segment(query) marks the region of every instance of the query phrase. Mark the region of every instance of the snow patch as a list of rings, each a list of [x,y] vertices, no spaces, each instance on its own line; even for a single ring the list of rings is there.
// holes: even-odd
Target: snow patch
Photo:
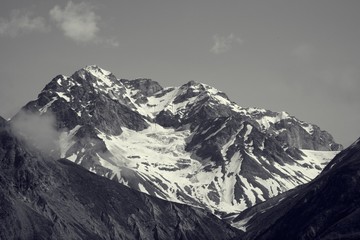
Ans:
[[[244,136],[244,141],[245,143],[248,139],[248,135],[249,136],[253,128],[251,125],[247,125],[246,128],[247,126],[247,130]]]
[[[271,125],[273,125],[278,122],[285,119],[287,119],[291,116],[289,114],[283,111],[281,112],[280,112],[275,115],[265,115],[257,119],[256,120],[262,128],[264,130],[265,130],[269,129]],[[266,110],[262,109],[252,109],[248,112],[252,114],[254,113],[259,114],[265,114],[266,112]]]
[[[60,157],[63,158],[67,157],[66,154],[67,152],[70,148],[75,142],[73,139],[74,136],[81,127],[82,126],[78,125],[68,132],[64,132],[60,133],[59,139],[60,153]]]
[[[145,193],[149,195],[149,194],[145,187],[140,183],[138,184],[139,190],[139,191]]]
[[[303,125],[300,126],[305,130],[311,135],[312,134],[314,130],[312,125],[308,124],[305,125],[304,123]]]
[[[54,102],[59,98],[55,97],[53,99],[41,108],[39,110],[40,114],[46,113],[48,109],[52,104]]]
[[[236,228],[244,232],[246,232],[247,228],[247,224],[249,221],[254,215],[251,216],[236,222],[232,223],[231,225]]]
[[[70,98],[67,96],[62,92],[57,92],[57,93],[59,97],[64,99],[65,101],[70,102]]]
[[[110,87],[111,85],[112,87],[113,83],[109,78],[108,76],[112,73],[110,72],[105,70],[98,67],[94,65],[90,66],[88,66],[84,69],[88,72],[97,78],[103,83]]]

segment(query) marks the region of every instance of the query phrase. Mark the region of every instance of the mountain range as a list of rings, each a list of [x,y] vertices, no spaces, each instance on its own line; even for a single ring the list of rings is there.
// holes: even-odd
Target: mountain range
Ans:
[[[93,64],[79,70],[70,76],[58,75],[47,84],[35,100],[29,102],[9,121],[0,118],[0,187],[0,202],[1,238],[38,239],[58,239],[65,235],[72,239],[296,239],[333,239],[340,236],[356,239],[358,226],[356,222],[357,202],[357,161],[359,157],[359,140],[342,152],[343,147],[334,141],[331,135],[317,126],[300,120],[286,112],[278,112],[252,107],[242,107],[229,99],[226,94],[206,84],[190,81],[181,86],[164,88],[157,82],[150,79],[119,79],[110,72]]]
[[[317,126],[301,121],[285,112],[273,112],[265,109],[240,107],[229,99],[226,94],[208,85],[191,81],[179,87],[170,87],[164,88],[155,81],[148,79],[125,80],[116,78],[112,73],[97,66],[93,65],[79,70],[70,76],[58,75],[42,90],[37,99],[28,103],[11,121],[25,133],[34,126],[23,126],[22,122],[27,121],[35,116],[41,119],[48,119],[54,129],[54,146],[49,146],[50,139],[46,143],[46,151],[52,150],[50,155],[68,159],[101,176],[113,179],[133,189],[167,200],[205,208],[220,216],[240,211],[313,179],[335,155],[343,147],[334,141],[331,135]],[[44,149],[41,142],[39,148]]]

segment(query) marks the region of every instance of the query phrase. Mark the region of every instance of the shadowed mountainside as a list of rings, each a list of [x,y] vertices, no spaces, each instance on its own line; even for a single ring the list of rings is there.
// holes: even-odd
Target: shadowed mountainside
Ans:
[[[211,214],[203,210],[179,204],[167,202],[141,193],[126,187],[118,183],[99,176],[86,170],[80,166],[65,159],[56,160],[43,158],[40,154],[24,146],[22,142],[13,137],[10,127],[4,119],[0,119],[0,239],[158,239],[229,239],[235,236],[237,231]]]
[[[268,201],[255,206],[243,212],[239,217],[234,220],[235,224],[242,224],[246,229],[246,236],[239,239],[360,239],[360,222],[359,224],[360,213],[360,138],[355,143],[337,155],[317,178],[305,185],[295,189]]]

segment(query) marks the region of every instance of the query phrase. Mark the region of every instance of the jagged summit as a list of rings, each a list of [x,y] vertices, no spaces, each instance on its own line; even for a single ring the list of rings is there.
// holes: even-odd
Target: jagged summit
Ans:
[[[87,65],[86,67],[82,68],[83,69],[87,71],[99,71],[105,74],[110,75],[108,74],[112,73],[102,68],[95,64],[91,65]]]
[[[132,80],[121,79],[120,81],[124,84],[130,89],[135,90],[135,91],[138,90],[138,92],[139,96],[144,95],[142,96],[148,97],[153,95],[158,92],[163,90],[163,87],[157,82],[151,79],[141,78],[140,79],[136,79]]]
[[[131,80],[119,79],[109,72],[96,66],[88,66],[76,72],[69,77],[59,75],[48,84],[39,95],[38,99],[27,104],[24,109],[40,115],[51,113],[55,116],[60,145],[60,156],[69,159],[102,176],[114,179],[134,189],[169,200],[199,206],[218,213],[239,211],[307,182],[316,176],[342,146],[336,143],[330,134],[315,125],[304,122],[285,112],[280,113],[258,108],[244,108],[231,101],[224,93],[208,85],[192,81],[176,87],[162,87],[158,82],[146,78]]]
[[[91,66],[86,66],[86,67],[79,70],[72,75],[72,78],[79,78],[86,80],[92,80],[93,83],[98,87],[103,88],[107,88],[115,86],[120,84],[117,78],[110,72],[99,67],[95,65],[89,65]]]
[[[218,96],[222,98],[224,98],[225,101],[230,101],[227,95],[213,87],[203,83],[194,81],[195,80],[192,80],[187,83],[181,86],[180,89],[191,97],[194,96],[200,95],[201,94],[209,96]]]
[[[218,92],[216,89],[206,84],[199,82],[198,82],[194,80],[191,80],[181,86],[180,88],[183,89],[193,89],[195,91],[204,91],[208,90]]]
[[[94,75],[95,76],[99,77],[100,76],[108,76],[113,74],[111,72],[104,69],[96,65],[89,65],[79,70],[80,71],[86,71]]]

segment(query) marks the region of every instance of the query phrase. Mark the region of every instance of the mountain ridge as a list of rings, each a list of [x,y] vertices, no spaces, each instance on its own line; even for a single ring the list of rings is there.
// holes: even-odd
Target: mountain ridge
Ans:
[[[336,152],[320,152],[343,149],[341,145],[334,142],[332,136],[315,125],[301,121],[283,111],[279,113],[257,108],[243,108],[228,99],[226,94],[208,85],[191,81],[179,87],[162,88],[158,82],[148,79],[126,80],[117,78],[110,72],[93,65],[79,70],[69,77],[58,75],[45,87],[36,100],[28,103],[22,110],[40,116],[54,115],[54,125],[59,132],[60,152],[59,157],[65,157],[102,176],[113,178],[130,187],[161,198],[206,208],[213,212],[228,213],[239,211],[294,187],[307,182],[316,176]],[[15,123],[20,113],[11,119]]]

